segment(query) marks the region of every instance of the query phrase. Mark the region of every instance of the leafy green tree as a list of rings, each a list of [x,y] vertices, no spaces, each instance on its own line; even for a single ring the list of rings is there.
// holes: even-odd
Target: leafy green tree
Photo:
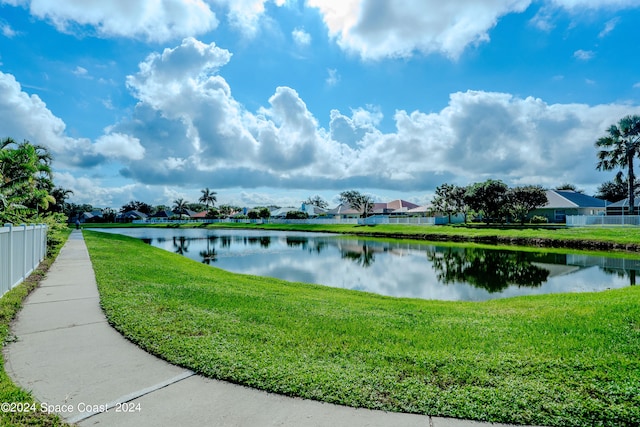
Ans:
[[[243,210],[239,207],[231,205],[220,205],[219,207],[219,211],[221,215],[227,217]]]
[[[555,190],[568,190],[573,191],[579,193],[584,193],[584,190],[580,189],[575,185],[570,183],[564,183],[560,185],[556,187],[555,186]]]
[[[629,202],[629,213],[633,215],[635,204],[635,182],[634,159],[640,152],[640,116],[635,115],[624,117],[616,124],[611,125],[607,131],[608,135],[600,138],[596,141],[595,145],[599,150],[597,154],[598,160],[596,169],[608,171],[618,169],[627,169],[627,195]]]
[[[220,217],[220,213],[218,209],[214,208],[212,208],[208,210],[205,218],[208,219],[217,219]]]
[[[205,204],[201,203],[187,203],[186,208],[192,211],[197,212],[202,212],[206,210],[207,210],[207,206]]]
[[[259,216],[258,211],[254,210],[252,210],[247,213],[247,217],[250,219],[254,219],[254,220],[259,218]]]
[[[346,204],[350,206],[359,212],[362,218],[366,218],[369,214],[373,208],[374,204],[373,199],[369,196],[361,193],[355,190],[351,190],[349,191],[344,191],[340,194],[339,199],[341,203]]]
[[[210,204],[213,207],[217,201],[216,192],[211,190],[208,187],[202,190],[201,191],[202,195],[199,199],[200,202],[205,204],[206,208],[208,209]]]
[[[508,205],[507,209],[512,217],[524,224],[527,216],[531,211],[547,204],[548,202],[545,190],[540,186],[532,186],[520,186],[512,188],[508,191]]]
[[[299,211],[288,211],[286,214],[285,219],[295,219],[293,220],[300,219],[308,219],[309,215],[305,212]]]
[[[628,193],[628,180],[624,178],[622,173],[620,171],[612,181],[605,182],[599,185],[595,197],[614,203],[627,198]],[[634,193],[637,198],[640,188],[640,183],[634,183]]]
[[[108,207],[104,209],[103,208],[102,213],[103,221],[108,223],[112,223],[115,222],[116,215],[116,211],[113,209]]]
[[[432,209],[437,212],[440,212],[448,216],[448,222],[451,223],[451,216],[460,213],[465,214],[465,221],[466,223],[467,204],[465,198],[466,189],[457,185],[445,183],[436,188],[434,197],[432,201]]]
[[[508,212],[507,208],[508,202],[508,186],[500,180],[494,180],[490,179],[484,182],[476,183],[466,188],[465,198],[470,208],[481,215],[487,224],[492,221],[503,221]]]
[[[328,202],[318,195],[313,196],[309,198],[302,203],[306,204],[313,205],[323,209],[326,209],[328,206]]]
[[[153,207],[146,203],[139,201],[131,201],[121,207],[120,212],[123,213],[130,211],[136,210],[142,213],[149,215],[153,212]]]
[[[76,218],[84,212],[92,212],[94,209],[92,205],[88,204],[79,204],[69,203],[65,205],[64,210],[65,215],[70,219]]]
[[[267,207],[263,207],[258,210],[258,216],[263,219],[266,219],[270,218],[271,214],[270,210]]]

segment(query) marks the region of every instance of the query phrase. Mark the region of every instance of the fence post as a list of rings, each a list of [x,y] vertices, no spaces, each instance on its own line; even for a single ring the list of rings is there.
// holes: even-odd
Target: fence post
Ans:
[[[12,289],[13,275],[13,262],[14,264],[13,255],[13,224],[7,223],[3,225],[9,229],[8,248],[8,275],[7,290]],[[4,290],[3,288],[3,292],[5,292]]]

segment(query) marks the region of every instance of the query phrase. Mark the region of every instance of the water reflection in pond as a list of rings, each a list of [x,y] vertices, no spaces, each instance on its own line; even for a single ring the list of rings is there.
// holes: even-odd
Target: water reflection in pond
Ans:
[[[104,229],[98,230],[123,234],[142,239],[149,244],[230,271],[359,290],[394,296],[446,300],[483,300],[513,296],[562,292],[582,292],[624,287],[635,283],[635,274],[640,268],[640,261],[636,260],[589,256],[578,253],[566,254],[501,250],[457,246],[453,247],[410,242],[384,242],[373,239],[351,238],[326,234],[248,230],[140,229]]]

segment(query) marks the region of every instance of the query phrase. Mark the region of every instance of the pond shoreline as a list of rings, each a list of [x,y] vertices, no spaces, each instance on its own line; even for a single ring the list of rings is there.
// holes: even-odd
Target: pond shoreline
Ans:
[[[361,231],[352,229],[344,231],[336,231],[328,227],[316,226],[312,227],[297,226],[293,227],[279,226],[274,227],[268,224],[261,224],[243,227],[233,226],[228,228],[244,228],[251,229],[260,228],[287,231],[330,232],[340,234],[347,234],[365,237],[386,238],[406,240],[418,240],[440,242],[453,242],[457,243],[468,242],[496,245],[527,246],[543,248],[561,248],[583,250],[594,250],[605,251],[610,250],[630,252],[640,251],[640,237],[638,243],[628,243],[591,239],[570,239],[543,237],[502,236],[497,234],[487,235],[471,235],[478,228],[461,229],[470,231],[468,235],[462,234],[436,233],[416,233]],[[481,230],[489,230],[502,231],[506,229],[481,228]],[[513,232],[523,231],[517,229]],[[206,228],[218,228],[218,226]]]
[[[217,223],[211,224],[203,223],[197,224],[88,224],[84,227],[99,228],[128,227],[135,228],[155,227],[159,228],[252,229],[263,229],[285,231],[296,231],[330,233],[379,238],[461,243],[467,242],[494,245],[525,246],[541,248],[559,248],[581,250],[633,252],[640,252],[640,229],[630,228],[612,228],[602,229],[533,227],[511,228],[467,226],[435,226],[442,227],[438,231],[424,232],[417,230],[417,226],[358,225],[278,224]],[[591,237],[567,237],[566,234],[589,234]],[[634,232],[638,234],[637,242],[628,242],[629,238]],[[537,236],[518,236],[529,232],[535,232]],[[403,227],[411,227],[410,231],[397,231]],[[563,234],[563,236],[552,236],[553,233]]]
[[[478,236],[446,235],[435,233],[415,234],[391,233],[393,234],[384,233],[369,232],[365,233],[346,233],[367,237],[403,239],[433,241],[466,242],[519,246],[527,246],[545,248],[560,248],[584,250],[610,250],[631,252],[640,251],[640,243],[621,243],[591,240],[563,240],[547,238],[512,237],[504,236]]]

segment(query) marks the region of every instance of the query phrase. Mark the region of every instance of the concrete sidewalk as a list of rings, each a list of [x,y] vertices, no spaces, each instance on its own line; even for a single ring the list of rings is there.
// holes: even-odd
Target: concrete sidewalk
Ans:
[[[84,426],[98,425],[111,426],[309,426],[351,427],[362,426],[479,427],[500,425],[461,420],[351,408],[272,394],[220,381],[208,379],[167,363],[147,353],[131,343],[109,326],[101,309],[94,273],[81,232],[74,230],[41,285],[27,299],[11,330],[18,340],[5,347],[6,371],[16,384],[32,392],[43,408],[57,412],[69,422]]]

